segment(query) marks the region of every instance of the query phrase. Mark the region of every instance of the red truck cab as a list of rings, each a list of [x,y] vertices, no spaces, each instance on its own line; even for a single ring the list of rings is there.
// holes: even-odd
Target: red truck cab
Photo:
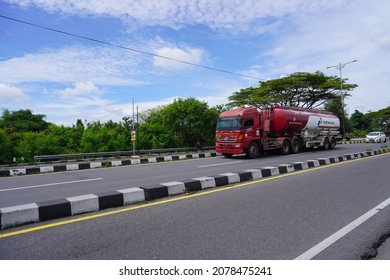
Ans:
[[[216,130],[216,151],[227,157],[230,157],[234,154],[240,154],[247,153],[247,150],[253,140],[258,140],[260,137],[259,120],[260,122],[260,112],[255,108],[239,108],[224,112],[219,117]]]

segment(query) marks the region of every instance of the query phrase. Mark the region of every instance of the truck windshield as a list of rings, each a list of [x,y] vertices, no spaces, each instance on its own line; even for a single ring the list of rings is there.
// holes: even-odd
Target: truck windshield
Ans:
[[[218,131],[234,130],[238,130],[242,129],[242,118],[238,117],[224,117],[218,119],[217,128]]]

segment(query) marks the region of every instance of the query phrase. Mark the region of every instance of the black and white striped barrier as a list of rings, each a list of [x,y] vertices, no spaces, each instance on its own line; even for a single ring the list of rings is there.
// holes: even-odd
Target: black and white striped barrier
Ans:
[[[366,141],[364,140],[350,140],[346,141],[340,141],[336,143],[338,144],[353,144],[366,143]]]
[[[331,164],[390,152],[390,148],[326,158],[321,158],[288,164],[282,164],[275,167],[265,167],[258,169],[252,169],[235,172],[221,174],[210,177],[200,177],[182,181],[176,181],[141,187],[136,187],[96,194],[91,194],[48,201],[32,203],[28,204],[10,207],[0,208],[0,229],[10,228],[20,225],[37,222],[41,222],[96,211],[140,203],[166,197],[182,194],[186,192],[194,192],[212,188],[225,186],[259,179]]]
[[[99,162],[84,163],[64,164],[49,166],[45,165],[40,167],[13,168],[6,170],[0,170],[0,177],[4,177],[21,175],[25,175],[45,173],[60,172],[69,171],[90,169],[106,167],[110,167],[130,165],[135,165],[151,163],[155,163],[180,160],[213,157],[217,156],[218,154],[214,152],[208,153],[190,154],[184,155],[164,156],[160,157],[150,158],[130,159],[124,160],[115,160]]]

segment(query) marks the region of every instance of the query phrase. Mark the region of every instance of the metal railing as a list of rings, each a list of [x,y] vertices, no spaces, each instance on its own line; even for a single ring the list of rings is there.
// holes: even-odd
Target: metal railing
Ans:
[[[71,154],[49,155],[44,155],[34,156],[34,160],[39,162],[56,161],[60,160],[79,159],[103,158],[118,157],[129,157],[134,156],[134,154],[138,156],[143,155],[160,154],[171,153],[192,152],[190,151],[197,152],[200,150],[195,147],[185,147],[183,148],[178,148],[156,149],[146,150],[126,151],[105,152],[93,153],[85,153]],[[203,148],[203,150],[214,150],[216,146],[208,146]]]

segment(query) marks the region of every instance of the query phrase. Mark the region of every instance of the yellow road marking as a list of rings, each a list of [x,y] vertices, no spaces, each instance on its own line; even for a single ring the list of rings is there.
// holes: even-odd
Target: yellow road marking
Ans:
[[[124,208],[103,213],[95,214],[85,217],[75,218],[65,221],[57,222],[44,225],[16,231],[8,233],[0,234],[0,239],[32,232],[41,230],[60,226],[93,219],[135,210],[151,207],[168,203],[190,199],[197,197],[243,187],[278,179],[298,175],[304,173],[322,169],[327,168],[334,167],[340,165],[381,156],[388,155],[388,152],[380,154],[367,157],[359,158],[353,160],[349,160],[307,169],[268,177],[229,186],[224,186],[219,188],[203,191],[189,195],[182,196],[158,201],[140,205],[132,206]]]

